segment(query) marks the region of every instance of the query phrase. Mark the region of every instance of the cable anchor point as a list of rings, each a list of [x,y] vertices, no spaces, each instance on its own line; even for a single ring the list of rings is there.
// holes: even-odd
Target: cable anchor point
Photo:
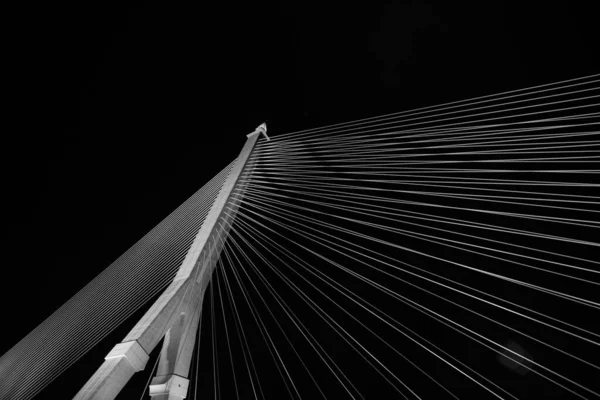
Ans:
[[[249,137],[256,134],[263,134],[266,140],[269,141],[270,141],[270,139],[267,134],[267,127],[266,122],[264,122],[255,129],[255,131],[247,135],[247,137]]]

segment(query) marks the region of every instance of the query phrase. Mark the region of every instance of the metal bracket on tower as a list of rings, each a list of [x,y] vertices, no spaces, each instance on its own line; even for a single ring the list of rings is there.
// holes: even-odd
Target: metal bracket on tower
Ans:
[[[151,398],[174,400],[182,400],[186,398],[189,385],[189,380],[178,375],[172,374],[173,375],[157,377],[152,380],[152,383],[149,387],[149,393]]]
[[[254,132],[251,133],[246,136],[249,137],[250,137],[254,135],[260,134],[262,133],[267,141],[270,141],[270,139],[267,134],[267,127],[266,123],[263,123],[257,127]]]

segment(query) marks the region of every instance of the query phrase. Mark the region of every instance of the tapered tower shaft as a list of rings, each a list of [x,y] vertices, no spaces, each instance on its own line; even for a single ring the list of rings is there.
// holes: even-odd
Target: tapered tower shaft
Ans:
[[[115,398],[134,373],[144,368],[151,352],[168,332],[167,343],[163,346],[162,363],[166,373],[162,383],[154,379],[155,387],[163,383],[166,389],[187,387],[187,382],[182,383],[177,377],[187,380],[187,376],[181,376],[175,371],[184,371],[185,375],[189,369],[189,358],[171,356],[178,353],[180,349],[188,349],[191,341],[181,335],[185,332],[188,336],[198,326],[199,310],[206,289],[226,238],[240,200],[239,195],[231,195],[261,134],[266,137],[266,125],[262,124],[255,131],[248,135],[247,140],[205,219],[173,281],[129,333],[122,342],[116,345],[106,357],[103,364],[77,394],[74,400],[109,400]]]

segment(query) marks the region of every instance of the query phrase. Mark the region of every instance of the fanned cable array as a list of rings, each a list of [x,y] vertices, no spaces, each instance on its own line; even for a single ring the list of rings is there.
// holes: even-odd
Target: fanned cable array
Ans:
[[[33,397],[125,320],[167,286],[175,275],[234,162],[232,162],[211,180],[162,221],[67,302],[0,358],[0,399],[22,400]]]
[[[584,399],[600,398],[600,200],[598,196],[600,151],[600,74],[506,93],[272,137],[257,145],[237,193],[243,197],[212,282],[202,344],[210,348],[206,366],[197,356],[195,370],[213,369],[197,385],[217,398],[361,399],[380,398],[473,398],[482,399],[565,398]]]
[[[257,141],[247,162],[229,197],[213,231],[222,250],[207,291],[197,344],[192,360],[187,398],[244,399],[444,399],[600,398],[600,198],[597,190],[600,185],[600,74],[541,86],[271,137]],[[231,169],[232,163],[16,346],[0,358],[0,399],[29,399],[170,283]],[[160,360],[153,359],[144,370],[149,383]]]

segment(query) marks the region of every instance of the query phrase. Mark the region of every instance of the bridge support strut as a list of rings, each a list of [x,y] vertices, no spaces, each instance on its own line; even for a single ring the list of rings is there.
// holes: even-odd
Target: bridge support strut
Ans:
[[[202,302],[204,294],[242,197],[239,190],[233,195],[234,188],[241,189],[244,184],[238,184],[239,177],[245,169],[248,160],[261,134],[268,138],[266,134],[266,125],[263,124],[250,134],[227,178],[222,186],[173,281],[130,332],[121,343],[117,344],[106,357],[104,362],[96,372],[77,394],[74,400],[111,400],[115,398],[134,373],[144,369],[151,353],[159,342],[164,337],[157,373],[150,385],[150,395],[155,400],[175,400],[184,399],[187,394],[190,363],[200,319]]]

